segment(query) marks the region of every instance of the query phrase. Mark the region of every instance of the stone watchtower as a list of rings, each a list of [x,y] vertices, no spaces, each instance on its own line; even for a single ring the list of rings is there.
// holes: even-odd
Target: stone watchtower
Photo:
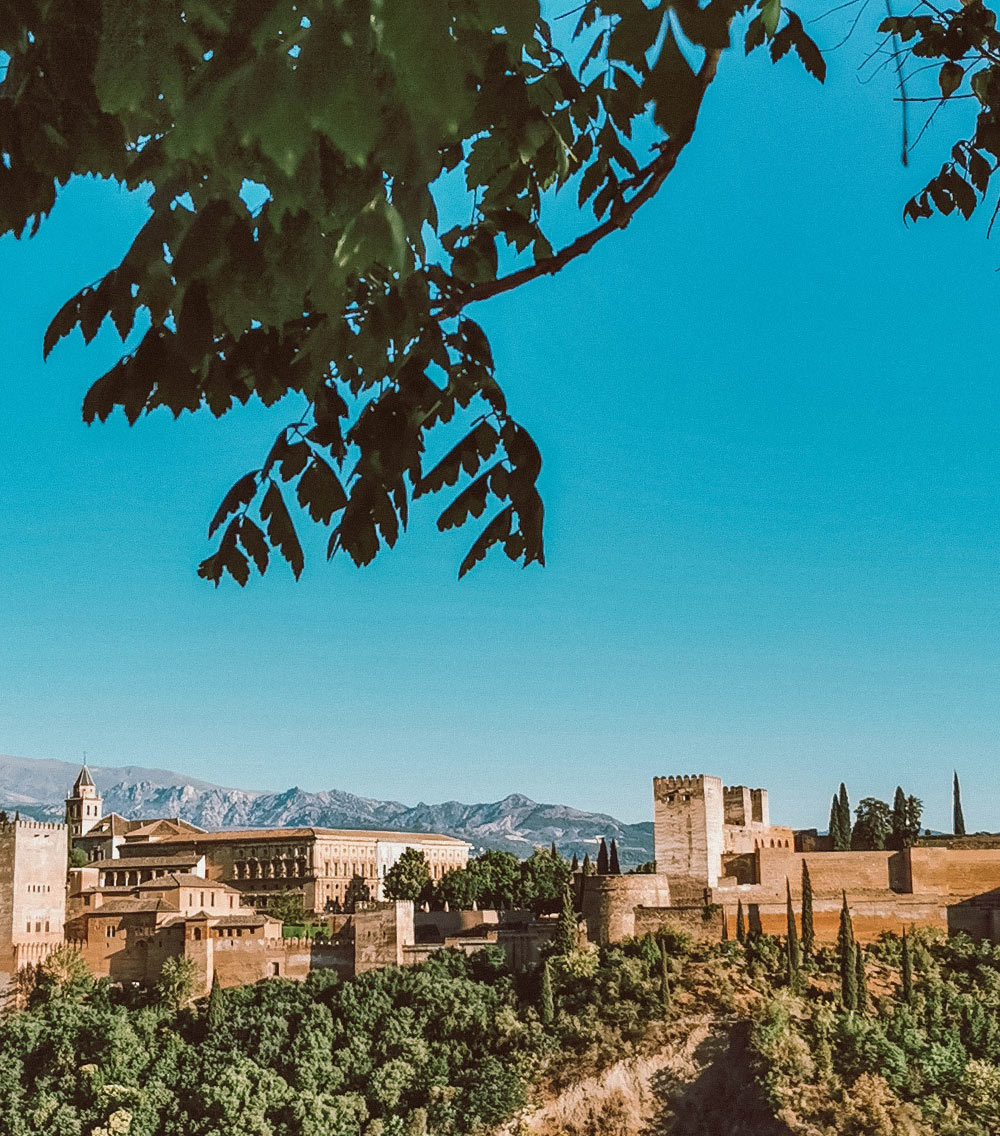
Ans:
[[[88,768],[84,764],[66,801],[66,822],[69,827],[70,840],[84,835],[102,819],[102,799],[98,793]]]
[[[686,775],[654,778],[654,848],[656,873],[668,875],[673,899],[702,899],[706,888],[716,888],[721,873],[724,839],[725,807],[723,787],[721,778],[703,775]]]

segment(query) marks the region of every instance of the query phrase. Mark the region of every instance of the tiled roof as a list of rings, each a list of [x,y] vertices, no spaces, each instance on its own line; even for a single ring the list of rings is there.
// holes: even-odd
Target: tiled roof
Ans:
[[[312,827],[286,828],[231,830],[205,832],[195,836],[185,836],[179,835],[166,837],[159,843],[252,843],[256,841],[276,840],[287,841],[317,838],[331,838],[345,841],[354,840],[375,840],[398,843],[428,843],[461,846],[470,846],[467,841],[437,833],[412,833],[377,830],[340,830]]]
[[[195,887],[233,893],[237,890],[220,881],[210,881],[202,877],[189,873],[171,872],[163,876],[146,881],[134,886],[140,890],[147,889],[154,889],[174,886]]]
[[[82,913],[90,917],[111,914],[152,913],[171,910],[161,900],[149,899],[117,898],[107,900],[95,908]]]
[[[94,788],[95,786],[93,779],[86,764],[84,764],[74,784],[73,789],[74,795],[78,795],[78,792],[81,787],[87,787]]]
[[[191,851],[167,851],[158,856],[133,856],[93,861],[88,866],[111,871],[128,871],[146,868],[169,868],[173,866],[179,868],[196,864],[201,858],[201,854]]]
[[[128,834],[131,837],[139,837],[162,836],[168,838],[175,835],[192,834],[203,834],[204,830],[179,818],[157,818],[143,822],[140,826],[131,830]]]

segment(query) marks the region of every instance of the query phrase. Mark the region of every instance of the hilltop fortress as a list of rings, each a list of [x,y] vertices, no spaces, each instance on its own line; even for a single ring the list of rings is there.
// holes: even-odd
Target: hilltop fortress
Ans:
[[[1000,838],[973,841],[957,838],[942,846],[917,845],[898,851],[831,852],[824,837],[771,824],[766,790],[724,786],[719,778],[700,774],[653,778],[655,871],[650,874],[588,877],[581,881],[580,898],[590,939],[603,944],[656,929],[665,924],[682,925],[700,936],[715,938],[734,933],[738,906],[742,906],[749,928],[783,935],[786,923],[786,881],[790,888],[796,913],[800,915],[802,866],[807,864],[812,887],[815,931],[819,941],[835,942],[843,896],[846,892],[857,937],[863,941],[916,924],[1000,941]]]
[[[333,969],[347,976],[378,966],[412,964],[447,946],[471,952],[491,943],[504,947],[516,969],[531,964],[553,929],[553,920],[523,912],[414,910],[414,903],[383,900],[384,875],[408,847],[423,852],[434,880],[466,865],[471,845],[443,834],[295,828],[207,832],[176,817],[133,820],[103,813],[101,796],[85,766],[67,798],[65,825],[14,820],[0,824],[0,986],[65,942],[79,950],[93,975],[125,982],[154,982],[166,958],[184,956],[195,962],[201,990],[271,977],[303,978],[314,969]],[[831,852],[826,838],[771,823],[766,790],[725,786],[715,777],[700,774],[653,778],[655,870],[631,874],[575,875],[573,885],[584,924],[580,939],[603,945],[668,926],[681,926],[700,938],[732,937],[740,907],[750,930],[784,934],[787,885],[799,913],[803,863],[811,876],[815,933],[820,941],[835,941],[844,891],[859,940],[919,924],[1000,941],[1000,838],[957,839],[895,851]],[[275,894],[298,894],[306,911],[327,929],[326,941],[290,938],[267,909]],[[349,914],[338,913],[349,882],[360,876],[372,897]],[[86,856],[86,864],[66,870],[70,848]]]

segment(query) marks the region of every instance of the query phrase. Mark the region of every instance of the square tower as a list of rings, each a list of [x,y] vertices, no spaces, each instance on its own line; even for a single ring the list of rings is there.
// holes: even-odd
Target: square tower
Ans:
[[[63,940],[66,905],[66,874],[68,835],[66,825],[17,820],[0,825],[0,974],[13,974],[25,957],[32,958],[31,949],[50,948]]]
[[[656,872],[668,875],[672,897],[701,900],[706,888],[716,888],[721,873],[725,814],[723,787],[721,778],[703,775],[685,775],[654,778],[654,848]]]

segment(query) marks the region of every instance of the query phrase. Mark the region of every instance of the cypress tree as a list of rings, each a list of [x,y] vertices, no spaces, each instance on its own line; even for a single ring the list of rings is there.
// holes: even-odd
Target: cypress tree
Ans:
[[[671,1003],[671,990],[669,976],[669,968],[665,944],[661,939],[660,946],[661,976],[660,987],[661,1003],[665,1014],[669,1011]]]
[[[850,851],[852,828],[851,814],[848,795],[844,782],[840,784],[838,799],[840,816],[840,833],[841,843],[838,851]]]
[[[868,1008],[868,991],[863,951],[860,944],[856,944],[855,948],[856,998],[856,1006],[858,1011],[864,1013]]]
[[[736,920],[736,936],[737,940],[740,944],[744,944],[746,940],[746,936],[742,900],[738,899],[737,915]]]
[[[546,1025],[551,1025],[555,1016],[555,1005],[548,959],[543,964],[542,969],[539,1007],[541,1020]]]
[[[831,805],[829,823],[828,827],[831,849],[833,851],[838,851],[842,842],[840,818],[840,808],[838,799],[835,793],[831,800]]]
[[[551,857],[554,859],[558,858],[559,854],[557,850],[556,845],[554,840],[551,841],[550,851]]]
[[[607,875],[609,871],[609,856],[607,846],[603,837],[602,837],[598,853],[597,864],[597,875]]]
[[[721,942],[729,942],[728,916],[724,906],[722,912]]]
[[[890,837],[887,846],[894,850],[900,850],[906,846],[907,816],[907,805],[906,798],[901,787],[897,786],[893,800]]]
[[[856,1009],[858,1004],[857,965],[853,927],[845,891],[843,895],[843,903],[840,918],[840,925],[838,937],[838,946],[840,957],[841,989],[843,1006],[850,1011]]]
[[[799,984],[800,961],[798,937],[790,889],[790,882],[786,876],[786,960],[788,984],[793,991],[797,992]]]
[[[815,939],[813,917],[813,896],[811,880],[806,859],[802,859],[802,905],[801,910],[803,959],[807,960],[811,959],[814,951]]]
[[[610,845],[609,866],[609,874],[616,875],[620,875],[621,873],[616,843],[616,840],[613,838]]]
[[[905,927],[902,936],[902,956],[901,960],[902,998],[907,1005],[912,1005],[913,998],[912,977],[912,966],[908,939]]]
[[[553,939],[554,953],[563,956],[569,955],[578,946],[578,921],[570,888],[567,886],[564,892],[562,905],[556,930]]]
[[[576,873],[580,870],[580,866],[577,854],[574,852],[572,859],[571,866],[571,872]]]
[[[588,853],[585,853],[584,859],[582,863],[582,872],[585,877],[594,874],[593,866]]]
[[[953,823],[954,835],[958,836],[962,836],[966,835],[966,831],[961,801],[961,791],[957,771],[955,771],[953,782]]]
[[[214,972],[212,985],[207,1008],[207,1025],[209,1033],[216,1033],[224,1027],[226,1019],[224,1001],[224,996],[219,979],[218,972]]]

